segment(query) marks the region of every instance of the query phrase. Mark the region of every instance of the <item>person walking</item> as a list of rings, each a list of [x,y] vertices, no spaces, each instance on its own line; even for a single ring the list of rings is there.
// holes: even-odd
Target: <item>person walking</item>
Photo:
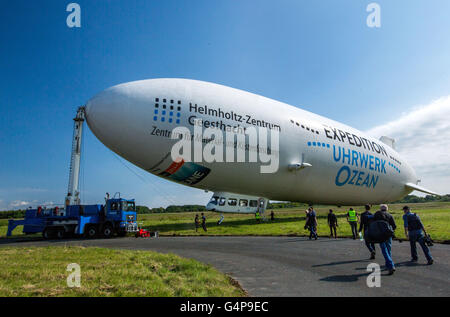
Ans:
[[[388,270],[390,275],[394,274],[395,270],[395,265],[392,258],[392,237],[390,237],[384,242],[379,243],[380,248],[385,259],[385,265]],[[386,204],[382,204],[379,211],[374,214],[374,221],[382,220],[387,222],[391,226],[394,231],[396,230],[396,225],[393,217],[388,211],[388,207]]]
[[[196,213],[194,221],[195,223],[195,231],[198,232],[198,228],[200,227],[199,215],[197,214]]]
[[[330,227],[330,238],[333,238],[333,230],[334,232],[334,237],[336,240],[337,236],[337,232],[336,232],[338,225],[337,218],[332,209],[329,209],[328,219],[327,219],[329,227]]]
[[[306,228],[310,231],[309,240],[311,240],[313,236],[314,237],[316,241],[318,239],[317,230],[317,219],[316,214],[313,208],[311,207],[309,207],[307,211],[306,217],[306,221],[305,228]]]
[[[425,242],[425,238],[424,233],[426,234],[425,229],[418,215],[414,213],[411,213],[409,206],[404,206],[403,209],[404,214],[403,217],[404,224],[405,234],[407,238],[410,242],[411,252],[411,262],[418,262],[418,257],[416,243],[417,242],[419,243],[422,249],[427,260],[427,265],[432,265],[434,261],[429,249]]]
[[[270,216],[271,221],[274,221],[275,220],[274,216],[274,212],[272,208]]]
[[[359,220],[359,216],[356,211],[352,208],[350,208],[347,214],[347,220],[349,223],[351,227],[352,232],[352,236],[354,240],[357,238],[357,225]]]
[[[368,203],[365,206],[365,211],[361,214],[360,221],[359,233],[363,232],[366,247],[367,247],[371,255],[370,258],[371,260],[375,259],[376,254],[375,245],[375,244],[367,240],[366,234],[368,231],[369,224],[373,219],[373,215],[370,211],[371,207]]]
[[[201,213],[202,219],[202,227],[205,232],[207,232],[206,223],[206,218],[204,214],[205,213]]]

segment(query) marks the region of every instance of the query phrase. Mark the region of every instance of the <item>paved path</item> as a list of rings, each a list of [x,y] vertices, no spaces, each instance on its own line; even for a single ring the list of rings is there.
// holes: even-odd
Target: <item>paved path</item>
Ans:
[[[392,276],[387,276],[385,271],[381,272],[381,288],[368,288],[365,282],[369,273],[366,269],[369,263],[376,262],[384,266],[384,260],[377,245],[377,259],[373,261],[367,260],[369,255],[363,243],[357,240],[342,239],[334,240],[323,238],[316,241],[310,241],[302,237],[162,237],[146,239],[126,238],[87,240],[17,242],[0,241],[0,246],[61,245],[77,245],[129,249],[152,250],[165,253],[173,253],[208,263],[239,281],[251,296],[352,296],[450,296],[450,245],[437,244],[431,248],[436,263],[428,267],[419,246],[419,261],[416,265],[408,262],[410,258],[409,243],[394,241],[393,246],[393,256],[397,266],[397,272]]]

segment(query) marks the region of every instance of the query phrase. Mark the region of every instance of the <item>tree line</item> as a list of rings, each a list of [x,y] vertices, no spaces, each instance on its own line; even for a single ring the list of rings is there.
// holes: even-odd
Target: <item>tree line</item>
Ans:
[[[448,194],[441,196],[437,196],[427,195],[424,197],[420,197],[413,195],[408,195],[402,199],[395,202],[393,203],[415,203],[436,202],[450,202],[450,194]]]
[[[186,212],[199,212],[206,211],[206,210],[205,206],[201,205],[171,205],[167,207],[150,208],[146,206],[136,206],[136,210],[138,214],[163,213],[167,213]]]

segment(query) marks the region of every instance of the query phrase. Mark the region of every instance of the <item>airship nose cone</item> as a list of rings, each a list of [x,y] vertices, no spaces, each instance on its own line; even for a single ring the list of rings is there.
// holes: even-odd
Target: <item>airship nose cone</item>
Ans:
[[[120,140],[121,136],[118,132],[121,129],[120,124],[121,118],[126,118],[126,110],[128,107],[129,102],[125,90],[121,87],[112,87],[98,94],[87,102],[86,107],[86,120],[88,125],[91,130],[97,137],[101,141],[108,147],[115,147],[115,143]]]
[[[139,166],[142,166],[142,161],[149,158],[144,156],[142,152],[151,146],[151,142],[148,138],[149,134],[149,118],[152,118],[152,109],[149,105],[153,98],[152,87],[152,83],[133,82],[111,87],[101,92],[88,101],[86,105],[86,120],[89,127],[97,138],[110,149],[123,157]],[[155,155],[155,151],[149,151]]]
[[[128,101],[124,90],[119,87],[112,87],[98,94],[87,102],[86,109],[86,119],[89,126],[94,133],[95,134],[107,134],[108,131],[113,128],[122,115],[126,108]]]

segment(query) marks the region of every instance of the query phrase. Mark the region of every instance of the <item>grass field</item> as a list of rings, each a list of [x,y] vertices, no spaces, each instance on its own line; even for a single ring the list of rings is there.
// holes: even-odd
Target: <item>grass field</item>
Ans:
[[[186,259],[170,254],[162,254],[146,251],[115,250],[100,248],[62,247],[28,248],[0,248],[0,296],[150,296],[242,296],[246,294],[230,278],[211,267],[193,260]],[[69,263],[79,263],[81,270],[81,287],[68,288],[66,280],[71,272],[65,271]]]
[[[200,227],[198,233],[195,232],[194,223],[195,212],[151,214],[138,215],[138,220],[143,223],[144,227],[154,231],[159,231],[160,235],[307,235],[307,231],[303,229],[305,220],[304,208],[294,208],[292,209],[274,209],[275,215],[275,222],[267,221],[257,224],[253,215],[233,214],[225,214],[225,221],[220,225],[216,225],[221,215],[217,213],[206,212],[208,232],[204,232]],[[450,242],[450,202],[432,202],[426,203],[409,204],[413,211],[419,214],[427,230],[436,242]],[[345,237],[351,237],[350,227],[346,221],[345,216],[347,208],[331,207],[338,216],[338,236]],[[315,209],[318,215],[318,230],[319,236],[329,236],[329,230],[327,223],[327,213],[330,206],[316,206]],[[403,213],[401,209],[404,204],[390,204],[389,211],[394,217],[398,227],[395,235],[399,238],[405,238],[402,217]],[[7,220],[0,220],[0,236],[5,238],[7,229]],[[14,237],[21,236],[22,227],[17,227],[14,232]],[[359,213],[365,209],[361,206],[355,208]],[[266,210],[266,217],[270,215],[270,210]]]

